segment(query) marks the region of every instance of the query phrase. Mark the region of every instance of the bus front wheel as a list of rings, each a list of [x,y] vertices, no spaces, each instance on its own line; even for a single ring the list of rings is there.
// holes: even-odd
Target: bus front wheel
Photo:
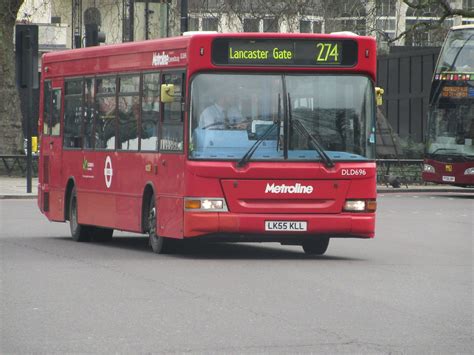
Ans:
[[[154,253],[160,254],[164,254],[172,252],[172,244],[173,240],[165,237],[159,236],[157,232],[157,210],[155,204],[155,198],[156,197],[152,196],[149,207],[148,214],[148,227],[149,243]]]
[[[306,254],[313,255],[323,255],[326,251],[328,247],[329,243],[329,238],[327,237],[323,237],[321,238],[317,238],[304,241],[302,245],[303,249]]]

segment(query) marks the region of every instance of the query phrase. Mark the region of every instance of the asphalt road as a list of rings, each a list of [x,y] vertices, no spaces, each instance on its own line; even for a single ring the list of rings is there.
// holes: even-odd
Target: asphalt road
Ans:
[[[438,353],[473,353],[473,235],[474,195],[380,194],[376,238],[372,240],[332,240],[325,257],[309,257],[302,253],[301,248],[276,244],[233,244],[192,246],[177,255],[155,255],[149,249],[145,238],[122,233],[110,244],[74,243],[69,236],[68,225],[48,222],[38,211],[33,200],[0,200],[0,353],[273,353]]]

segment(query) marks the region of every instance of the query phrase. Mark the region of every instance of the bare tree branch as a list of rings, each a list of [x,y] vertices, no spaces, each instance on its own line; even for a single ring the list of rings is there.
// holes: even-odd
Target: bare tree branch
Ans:
[[[455,16],[460,16],[468,18],[474,18],[474,10],[468,9],[457,9],[453,8],[449,0],[420,0],[416,1],[406,0],[402,1],[410,8],[421,11],[430,9],[432,6],[436,6],[440,11],[438,19],[430,22],[418,22],[411,27],[397,35],[397,36],[388,40],[388,43],[393,43],[406,36],[413,33],[419,33],[423,31],[428,31],[441,29],[446,20]]]

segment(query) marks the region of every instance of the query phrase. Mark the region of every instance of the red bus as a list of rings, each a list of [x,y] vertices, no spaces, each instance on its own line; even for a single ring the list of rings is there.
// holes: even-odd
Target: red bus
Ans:
[[[424,181],[465,187],[474,186],[474,25],[454,26],[448,33],[439,56],[433,78],[430,96],[427,133],[425,143],[425,156],[422,177]]]
[[[375,133],[375,102],[376,44],[374,38],[351,35],[266,34],[202,34],[80,49],[44,54],[42,62],[40,122],[41,144],[38,205],[50,221],[69,222],[72,236],[76,241],[110,240],[114,229],[147,234],[154,252],[163,253],[175,250],[179,240],[197,238],[218,241],[280,242],[285,245],[301,245],[307,254],[324,254],[332,237],[374,238],[376,199]]]

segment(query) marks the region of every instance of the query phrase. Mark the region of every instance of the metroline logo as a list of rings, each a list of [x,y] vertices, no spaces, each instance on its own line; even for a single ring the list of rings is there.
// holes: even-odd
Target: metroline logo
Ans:
[[[279,185],[275,185],[275,183],[271,184],[267,183],[265,191],[265,193],[273,193],[278,194],[282,193],[297,194],[311,194],[313,191],[313,186],[306,186],[299,184],[301,183],[297,183],[294,185],[284,185],[286,184]]]

